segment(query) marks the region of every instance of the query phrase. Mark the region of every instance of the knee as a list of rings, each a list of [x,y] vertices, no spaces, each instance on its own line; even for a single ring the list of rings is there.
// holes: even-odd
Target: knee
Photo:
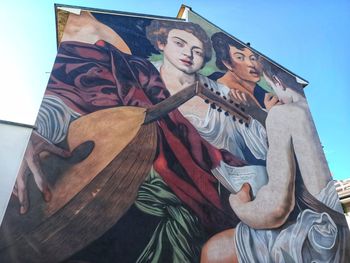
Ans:
[[[282,204],[276,206],[273,211],[272,211],[270,216],[268,228],[277,228],[281,226],[285,223],[287,219],[294,207],[294,203],[293,201],[291,202],[286,202]]]
[[[230,229],[222,232],[214,236],[207,241],[203,247],[201,253],[201,263],[227,263],[238,262],[235,251],[234,240],[234,230]]]
[[[211,262],[211,260],[212,256],[210,250],[211,252],[212,248],[213,245],[209,239],[204,245],[201,251],[200,262],[203,263],[207,263]]]

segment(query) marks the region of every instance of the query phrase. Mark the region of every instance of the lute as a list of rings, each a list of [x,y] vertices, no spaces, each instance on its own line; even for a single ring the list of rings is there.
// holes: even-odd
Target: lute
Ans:
[[[44,171],[51,183],[52,200],[46,204],[42,199],[41,195],[35,186],[33,180],[29,180],[30,210],[24,215],[19,215],[18,201],[12,196],[1,227],[0,234],[0,258],[10,263],[14,254],[19,262],[43,262],[62,261],[75,253],[103,234],[116,223],[136,200],[138,189],[148,175],[155,157],[157,142],[156,121],[195,96],[201,97],[212,108],[247,125],[250,121],[250,116],[245,113],[242,108],[231,100],[196,82],[156,105],[146,108],[123,106],[97,111],[83,116],[71,123],[68,132],[67,141],[69,150],[73,152],[71,160],[64,160],[52,155],[44,157],[40,161]]]
[[[239,121],[240,123],[248,126],[251,120],[251,116],[245,113],[245,108],[238,103],[216,91],[213,88],[209,89],[207,83],[204,83],[202,87],[198,81],[191,85],[190,85],[182,90],[159,103],[151,107],[146,110],[146,117],[144,123],[146,124],[151,122],[165,115],[176,108],[183,104],[195,96],[199,96],[203,99],[205,103],[209,104],[212,109],[216,109],[218,112],[222,112],[226,116],[231,116],[235,120]]]

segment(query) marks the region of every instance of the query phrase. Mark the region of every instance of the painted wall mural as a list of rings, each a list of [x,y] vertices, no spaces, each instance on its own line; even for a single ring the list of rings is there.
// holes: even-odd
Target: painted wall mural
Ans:
[[[345,262],[349,257],[349,230],[314,126],[301,83],[296,77],[193,12],[189,12],[188,21],[90,10],[77,14],[65,12],[66,22],[56,58],[36,123],[37,128],[32,134],[0,231],[0,260],[6,262],[301,262]]]

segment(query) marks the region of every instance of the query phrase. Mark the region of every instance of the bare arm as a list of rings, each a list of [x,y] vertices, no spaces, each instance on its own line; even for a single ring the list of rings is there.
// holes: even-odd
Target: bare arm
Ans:
[[[79,16],[70,12],[67,24],[64,30],[64,34],[61,41],[77,41],[85,43],[95,44],[99,40],[103,40],[111,44],[124,53],[131,54],[131,52],[128,46],[124,40],[112,29],[106,25],[100,22],[96,19],[87,11],[83,11]]]
[[[240,219],[249,226],[259,229],[266,228],[275,228],[281,226],[286,220],[294,207],[295,199],[294,200],[295,180],[295,163],[292,142],[292,137],[290,129],[285,121],[286,116],[282,113],[284,105],[273,107],[269,114],[266,122],[269,145],[267,160],[267,169],[269,177],[269,182],[259,190],[254,201],[247,202],[247,200],[243,195],[246,193],[242,192],[236,195],[231,195],[230,202],[232,208]]]
[[[305,100],[300,100],[294,103],[286,104],[286,110],[283,114],[289,114],[290,123],[294,123],[290,127],[293,138],[293,146],[302,177],[307,190],[314,196],[320,192],[328,183],[331,179],[331,175],[318,135],[307,104]]]

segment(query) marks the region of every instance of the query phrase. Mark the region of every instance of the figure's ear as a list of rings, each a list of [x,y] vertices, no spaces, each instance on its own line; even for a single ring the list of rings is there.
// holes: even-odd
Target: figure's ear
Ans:
[[[161,43],[158,39],[157,41],[157,45],[159,50],[163,51],[165,47],[165,44]]]
[[[281,80],[275,75],[273,75],[273,81],[276,85],[277,86],[284,91],[286,90],[286,89]]]
[[[222,60],[222,62],[228,70],[232,71],[232,67],[233,68],[231,64],[231,63],[228,62],[224,60]]]
[[[263,71],[262,75],[263,77],[271,88],[274,89],[275,89],[276,85],[275,80],[274,82],[273,78],[268,77],[264,71]]]

